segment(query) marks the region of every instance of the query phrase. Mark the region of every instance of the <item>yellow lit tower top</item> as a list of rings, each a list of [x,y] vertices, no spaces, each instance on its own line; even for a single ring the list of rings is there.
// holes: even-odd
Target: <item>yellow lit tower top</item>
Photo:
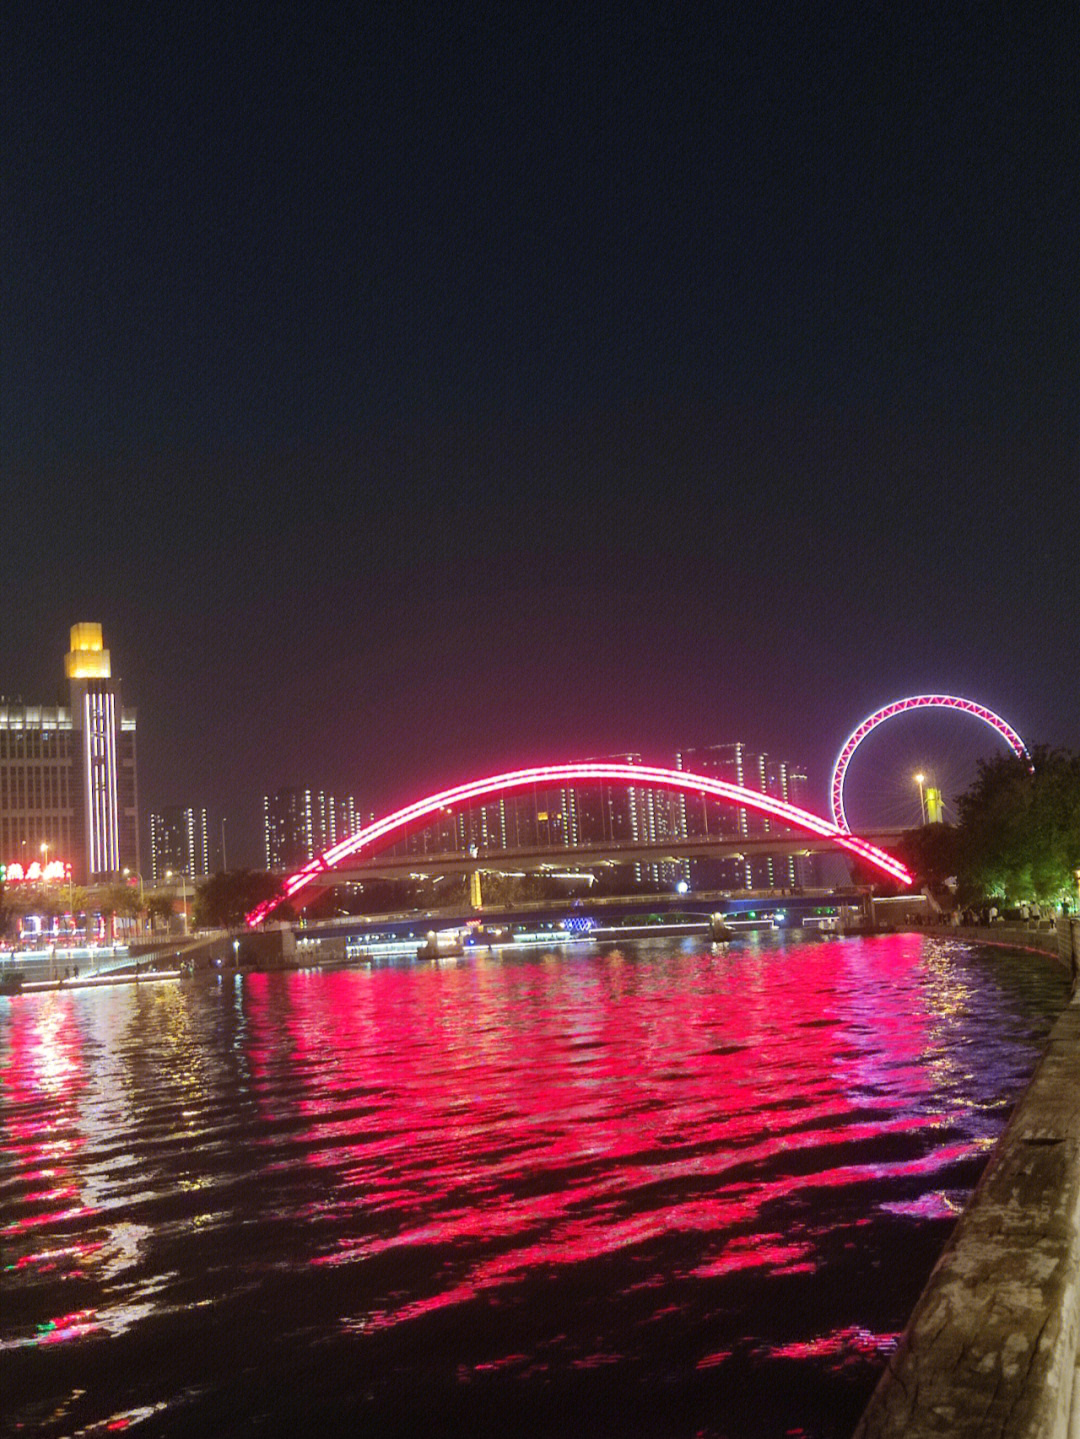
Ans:
[[[79,623],[71,627],[70,634],[71,650],[65,657],[65,672],[68,679],[107,679],[111,677],[110,652],[103,647],[102,628],[99,623]]]

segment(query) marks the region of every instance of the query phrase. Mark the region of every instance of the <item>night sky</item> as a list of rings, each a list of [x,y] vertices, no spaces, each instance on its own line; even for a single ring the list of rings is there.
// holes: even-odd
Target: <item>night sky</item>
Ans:
[[[3,555],[0,694],[55,701],[71,623],[99,619],[139,725],[141,811],[164,804],[198,804],[229,817],[229,864],[260,861],[261,794],[290,783],[350,792],[377,810],[486,770],[632,749],[666,762],[676,747],[739,740],[808,764],[821,801],[835,751],[864,714],[906,693],[941,690],[982,700],[1030,740],[1080,748],[1080,327],[1077,300],[1080,16],[1073,5],[446,6],[14,6],[0,33],[2,273],[0,420]]]

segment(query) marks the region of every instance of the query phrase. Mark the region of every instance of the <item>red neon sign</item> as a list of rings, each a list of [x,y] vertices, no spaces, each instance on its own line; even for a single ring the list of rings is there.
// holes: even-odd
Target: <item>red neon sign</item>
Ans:
[[[283,900],[294,896],[318,875],[327,872],[344,859],[390,840],[417,822],[447,807],[473,803],[491,794],[526,788],[534,784],[557,785],[606,781],[705,795],[753,809],[792,827],[828,839],[902,884],[910,884],[913,878],[905,866],[893,856],[819,816],[774,797],[709,777],[653,766],[600,762],[539,766],[475,780],[429,796],[368,825],[331,848],[285,880],[282,895],[259,906],[245,918],[251,927],[263,921]]]
[[[32,882],[62,882],[70,879],[71,869],[70,863],[59,860],[52,860],[43,864],[35,860],[24,866],[19,860],[12,862],[3,867],[5,881],[9,883]]]
[[[830,799],[833,820],[838,829],[850,834],[843,801],[844,779],[854,752],[871,731],[886,720],[915,709],[928,708],[955,709],[972,715],[998,732],[1019,758],[1030,759],[1028,750],[1016,731],[992,711],[970,700],[946,695],[919,695],[905,698],[885,706],[864,719],[848,738],[837,759],[831,780]]]

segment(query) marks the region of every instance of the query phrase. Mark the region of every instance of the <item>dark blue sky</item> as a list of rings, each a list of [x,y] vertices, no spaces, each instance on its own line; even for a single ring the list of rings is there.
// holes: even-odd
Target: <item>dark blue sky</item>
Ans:
[[[255,860],[260,794],[288,782],[347,789],[380,806],[483,767],[635,747],[661,760],[676,746],[741,738],[806,761],[820,780],[861,714],[913,689],[965,692],[1002,712],[1030,739],[1080,746],[1077,222],[1080,20],[1065,7],[765,5],[724,17],[659,6],[320,8],[23,7],[0,34],[4,148],[0,464],[5,498],[0,693],[40,696],[56,690],[70,622],[100,618],[139,719],[143,806],[183,801],[226,810],[243,859]]]

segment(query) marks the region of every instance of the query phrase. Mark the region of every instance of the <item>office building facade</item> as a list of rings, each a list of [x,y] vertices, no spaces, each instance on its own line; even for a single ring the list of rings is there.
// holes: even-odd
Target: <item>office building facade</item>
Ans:
[[[283,788],[263,798],[264,845],[267,870],[287,872],[303,865],[359,828],[361,822],[355,796],[336,797],[329,793],[303,788]]]
[[[804,767],[751,749],[741,742],[682,749],[675,754],[675,767],[768,795],[805,808],[809,788]],[[810,869],[805,859],[791,856],[762,854],[753,857],[705,859],[688,862],[683,874],[695,887],[781,889],[809,882]],[[680,796],[675,805],[678,834],[691,838],[760,838],[772,833],[787,836],[791,829],[751,808],[703,796]]]
[[[150,874],[153,885],[161,884],[171,877],[186,877],[193,880],[204,878],[209,874],[208,818],[206,809],[185,808],[173,806],[150,814]]]
[[[70,695],[69,705],[10,704],[0,700],[0,860],[9,874],[33,878],[33,866],[61,865],[77,883],[87,883],[139,867],[135,710],[122,706],[118,683],[112,678],[110,652],[104,648],[100,624],[83,623],[72,626],[65,670]]]

